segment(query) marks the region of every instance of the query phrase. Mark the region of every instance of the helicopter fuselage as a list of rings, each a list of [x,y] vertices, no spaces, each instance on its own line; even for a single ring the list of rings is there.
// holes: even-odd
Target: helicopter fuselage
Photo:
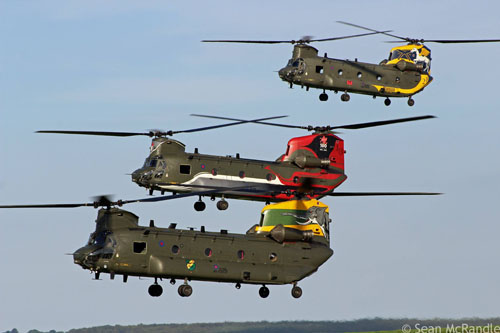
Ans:
[[[269,232],[261,233],[255,232],[257,224],[245,234],[228,233],[225,229],[218,232],[206,232],[202,226],[201,231],[176,229],[174,223],[168,228],[155,227],[152,221],[149,227],[138,225],[138,217],[132,213],[118,208],[99,209],[95,232],[91,234],[88,244],[74,252],[74,262],[86,269],[98,273],[109,273],[112,277],[123,274],[125,282],[127,276],[132,276],[175,279],[258,284],[282,284],[295,283],[311,274],[333,254],[327,238],[311,234],[303,241],[295,239],[291,241],[286,239],[278,241],[269,236]]]
[[[370,64],[353,60],[344,60],[331,58],[318,56],[318,50],[308,45],[299,44],[294,46],[293,55],[286,66],[279,71],[280,78],[291,85],[295,85],[347,93],[347,92],[385,97],[409,97],[421,91],[432,81],[432,77],[419,66],[412,62],[403,60],[393,63]]]
[[[312,186],[316,193],[326,193],[331,192],[347,178],[343,170],[343,140],[331,134],[292,139],[287,152],[275,161],[267,161],[228,156],[218,156],[195,153],[186,153],[184,145],[180,142],[172,139],[162,138],[153,139],[151,151],[142,168],[133,172],[132,180],[142,187],[163,192],[191,192],[215,189],[221,189],[217,192],[210,196],[271,202],[284,201],[293,198],[294,194],[286,191],[297,189],[302,186],[305,179],[313,179]],[[305,141],[306,147],[296,147],[295,139]],[[322,152],[315,151],[314,145],[325,147]],[[231,192],[231,188],[240,188],[248,187],[244,190],[238,189]],[[316,197],[322,196],[315,193]],[[324,142],[320,143],[321,137]]]

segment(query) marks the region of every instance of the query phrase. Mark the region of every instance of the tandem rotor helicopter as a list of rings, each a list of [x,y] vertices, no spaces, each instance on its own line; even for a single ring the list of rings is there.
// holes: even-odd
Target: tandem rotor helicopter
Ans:
[[[260,222],[254,225],[244,234],[228,233],[227,229],[219,232],[208,232],[202,225],[199,232],[193,229],[177,229],[174,222],[167,228],[156,227],[154,221],[150,220],[149,226],[139,226],[137,215],[117,207],[130,203],[162,201],[196,194],[184,194],[133,200],[120,200],[112,202],[108,197],[100,197],[93,202],[70,204],[2,205],[0,208],[51,208],[102,207],[98,212],[95,231],[91,233],[87,244],[72,253],[74,263],[94,273],[95,279],[99,280],[101,273],[109,274],[112,280],[118,275],[123,275],[123,283],[127,282],[129,276],[154,278],[154,282],[147,291],[152,297],[159,297],[164,291],[158,280],[169,279],[173,286],[177,280],[185,281],[178,287],[178,294],[183,297],[191,296],[193,289],[187,282],[194,280],[200,281],[234,283],[237,290],[243,284],[260,284],[259,295],[263,298],[269,297],[270,290],[266,285],[292,284],[291,294],[295,298],[301,297],[303,291],[296,283],[313,273],[334,254],[330,244],[329,226],[330,222],[328,206],[316,200],[294,200],[268,205],[262,209]]]
[[[343,196],[427,195],[427,192],[332,192],[347,179],[344,168],[344,141],[335,134],[334,129],[358,129],[435,118],[431,115],[337,126],[300,126],[271,123],[265,121],[285,117],[281,116],[249,120],[203,115],[192,115],[202,117],[229,120],[231,123],[179,131],[153,131],[142,133],[126,132],[44,130],[36,133],[47,133],[110,136],[126,137],[133,136],[147,136],[152,137],[150,152],[142,167],[132,172],[132,181],[149,190],[150,196],[157,190],[163,195],[166,191],[175,193],[190,193],[199,197],[194,206],[195,211],[203,211],[207,206],[202,200],[202,196],[209,196],[213,201],[217,197],[221,198],[216,205],[219,210],[226,210],[230,204],[225,199],[242,199],[270,203],[290,200],[296,197],[298,192],[305,198],[320,198],[326,195]],[[180,133],[189,133],[236,125],[250,123],[300,129],[314,132],[310,135],[289,139],[286,152],[273,161],[242,158],[237,153],[235,157],[201,154],[196,147],[193,153],[186,152],[184,143],[168,137]]]
[[[323,91],[319,96],[320,101],[328,101],[327,89],[337,93],[342,91],[341,100],[345,102],[350,100],[349,93],[369,95],[373,97],[385,97],[384,104],[390,106],[392,97],[402,98],[408,98],[408,106],[414,106],[413,96],[421,91],[431,83],[433,79],[430,74],[431,64],[431,50],[423,43],[441,43],[445,44],[458,43],[473,43],[500,42],[500,39],[445,40],[437,39],[416,39],[389,34],[390,30],[381,31],[346,22],[336,21],[339,23],[370,31],[370,33],[320,39],[313,39],[310,35],[297,40],[202,40],[202,42],[271,44],[290,43],[294,45],[292,56],[285,67],[279,70],[279,77],[284,81],[289,83],[290,89],[295,85],[306,88],[307,92],[311,88],[322,89]],[[356,61],[328,58],[326,53],[322,56],[318,56],[318,50],[308,44],[314,42],[332,41],[363,36],[373,35],[382,34],[407,42],[407,45],[398,46],[391,49],[388,58],[383,60],[378,64],[365,63]]]

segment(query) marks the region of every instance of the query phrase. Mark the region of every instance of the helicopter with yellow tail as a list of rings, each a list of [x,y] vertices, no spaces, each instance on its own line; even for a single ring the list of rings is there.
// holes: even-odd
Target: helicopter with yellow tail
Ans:
[[[370,31],[369,33],[320,39],[314,39],[310,36],[306,36],[298,40],[276,40],[272,41],[254,40],[203,40],[203,42],[219,42],[269,44],[290,43],[294,45],[292,57],[285,66],[278,71],[280,78],[289,84],[291,89],[295,85],[308,90],[312,88],[324,90],[319,96],[320,101],[328,101],[326,90],[341,92],[341,100],[345,102],[350,100],[349,93],[369,95],[373,97],[385,97],[384,103],[388,107],[391,103],[391,98],[408,98],[407,102],[409,106],[413,106],[415,102],[412,97],[423,90],[434,80],[430,74],[431,66],[431,50],[423,43],[471,43],[500,42],[500,39],[449,40],[427,39],[414,39],[390,34],[391,30],[379,31],[350,23],[339,21],[337,22]],[[357,58],[353,60],[329,58],[325,52],[323,57],[318,55],[318,50],[308,44],[315,42],[332,41],[350,38],[366,36],[376,34],[383,34],[407,42],[409,44],[392,48],[388,58],[383,60],[378,64],[358,62]]]

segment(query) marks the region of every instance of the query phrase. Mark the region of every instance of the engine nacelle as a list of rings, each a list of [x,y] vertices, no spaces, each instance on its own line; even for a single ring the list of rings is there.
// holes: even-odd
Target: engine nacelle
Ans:
[[[299,230],[292,228],[286,227],[281,224],[277,224],[270,232],[270,237],[279,243],[288,242],[294,242],[301,241],[310,242],[312,239],[314,234],[312,230]]]
[[[417,64],[410,62],[402,60],[401,60],[396,64],[396,68],[397,68],[402,71],[417,71],[422,72],[423,70],[423,64],[421,63],[417,63]]]
[[[329,159],[320,159],[312,156],[298,155],[300,156],[296,156],[294,160],[295,164],[301,168],[318,168],[316,167],[327,168],[330,164],[330,163]]]

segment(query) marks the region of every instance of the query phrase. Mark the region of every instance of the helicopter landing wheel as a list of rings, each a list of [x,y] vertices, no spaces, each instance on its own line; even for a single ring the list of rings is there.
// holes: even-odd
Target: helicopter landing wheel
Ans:
[[[328,100],[328,96],[327,94],[323,92],[323,94],[322,92],[319,96],[320,101],[326,101]]]
[[[150,296],[154,297],[158,297],[161,296],[162,292],[163,292],[163,288],[159,285],[155,283],[156,284],[153,284],[148,288],[148,292]]]
[[[239,290],[241,288],[241,284],[238,282],[237,284],[236,282],[235,288]]]
[[[202,200],[201,202],[201,197],[199,201],[195,202],[194,207],[195,210],[197,211],[201,211],[205,210],[206,206],[206,205]]]
[[[294,286],[291,291],[292,296],[295,298],[300,298],[302,295],[302,289],[300,287],[296,286]]]
[[[345,92],[345,94],[344,92],[341,96],[341,101],[346,102],[348,102],[350,99],[350,95]]]
[[[410,107],[414,105],[415,103],[415,101],[410,97],[407,102]]]
[[[259,289],[259,294],[261,298],[267,298],[269,296],[270,292],[268,288],[264,285]]]
[[[384,101],[384,103],[387,107],[388,106],[391,104],[391,100],[387,97]]]
[[[218,210],[226,210],[228,208],[229,204],[226,200],[222,199],[216,203],[216,206]]]
[[[178,294],[182,297],[188,297],[192,295],[193,290],[191,286],[187,284],[182,284],[184,285],[180,285],[178,289]]]

